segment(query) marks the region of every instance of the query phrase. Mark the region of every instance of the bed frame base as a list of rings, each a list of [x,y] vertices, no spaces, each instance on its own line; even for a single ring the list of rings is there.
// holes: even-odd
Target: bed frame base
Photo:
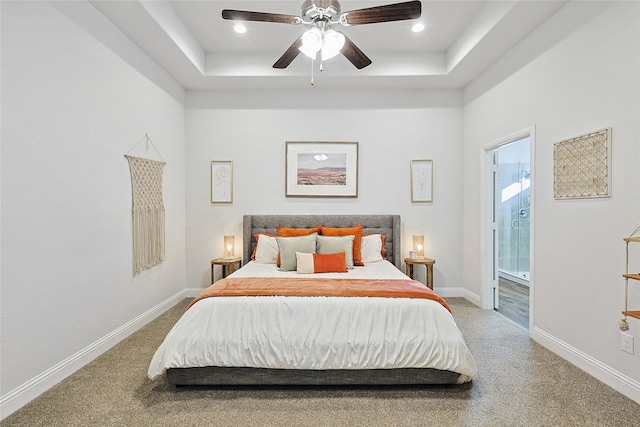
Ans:
[[[198,367],[194,368],[172,368],[167,370],[167,378],[169,383],[173,385],[204,385],[215,386],[238,385],[411,385],[456,384],[460,374],[454,372],[428,368],[372,369],[299,370],[255,368],[245,367]]]

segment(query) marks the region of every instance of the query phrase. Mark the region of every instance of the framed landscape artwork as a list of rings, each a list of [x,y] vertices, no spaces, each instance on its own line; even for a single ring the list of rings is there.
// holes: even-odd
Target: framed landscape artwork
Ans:
[[[358,185],[358,142],[286,142],[285,193],[287,197],[357,197]]]

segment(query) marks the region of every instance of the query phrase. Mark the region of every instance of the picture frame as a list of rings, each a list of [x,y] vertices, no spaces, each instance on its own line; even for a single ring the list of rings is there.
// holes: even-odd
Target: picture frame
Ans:
[[[334,197],[353,198],[358,196],[358,142],[309,142],[287,141],[285,156],[285,197]]]
[[[228,160],[215,160],[211,162],[211,203],[233,203],[233,162]]]
[[[433,163],[431,159],[421,159],[419,160],[411,160],[410,163],[411,187],[411,202],[433,202]]]
[[[571,138],[555,143],[553,155],[554,163],[554,200],[601,198],[611,197],[612,173],[612,160],[611,151],[612,147],[611,128],[606,128]]]

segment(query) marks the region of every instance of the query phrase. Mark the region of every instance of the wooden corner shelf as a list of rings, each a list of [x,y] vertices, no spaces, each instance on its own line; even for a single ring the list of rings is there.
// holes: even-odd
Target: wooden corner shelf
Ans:
[[[640,311],[623,311],[622,313],[626,316],[632,317],[638,319],[640,319]]]
[[[640,235],[637,234],[640,233],[640,227],[638,227],[629,237],[623,238],[626,246],[626,261],[625,274],[621,275],[625,278],[625,310],[621,311],[623,315],[637,319],[640,319],[640,310],[628,310],[629,298],[629,287],[630,281],[640,281],[640,273],[630,273],[629,270],[630,258],[629,249],[630,243],[640,243]]]

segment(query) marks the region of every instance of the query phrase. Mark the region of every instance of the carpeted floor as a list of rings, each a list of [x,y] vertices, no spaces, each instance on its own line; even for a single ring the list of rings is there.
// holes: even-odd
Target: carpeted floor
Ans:
[[[182,302],[82,369],[2,421],[1,426],[288,426],[595,426],[637,426],[640,419],[640,405],[622,395],[530,340],[526,331],[492,310],[482,310],[459,298],[449,298],[454,315],[479,366],[479,375],[473,383],[461,386],[349,388],[343,387],[298,388],[292,387],[266,388],[174,388],[162,380],[150,381],[146,376],[147,366],[153,353],[186,306],[188,299]]]

